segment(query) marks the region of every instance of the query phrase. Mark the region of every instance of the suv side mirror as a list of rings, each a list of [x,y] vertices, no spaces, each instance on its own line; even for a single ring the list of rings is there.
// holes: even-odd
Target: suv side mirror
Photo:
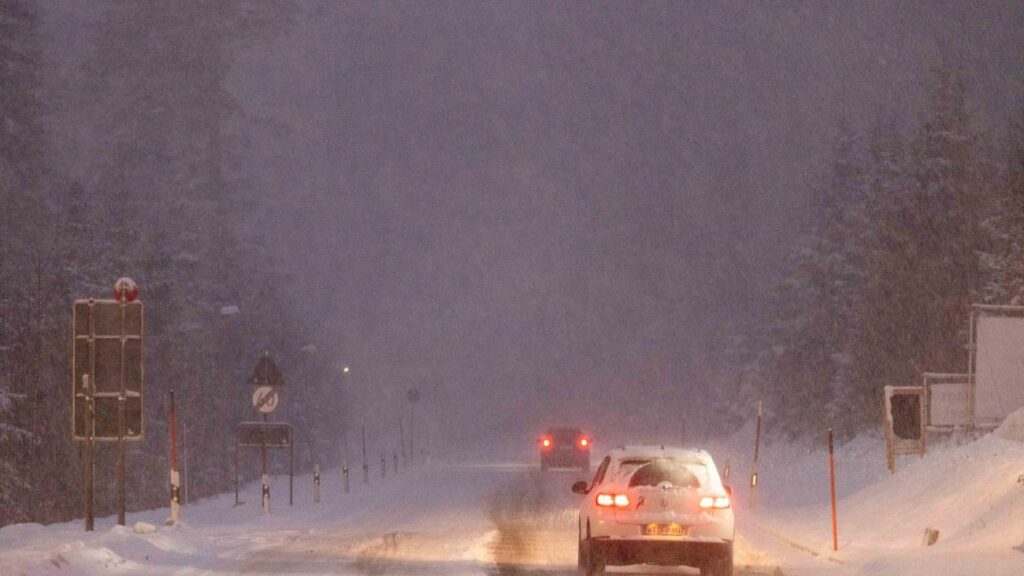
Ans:
[[[731,486],[729,485],[724,485],[724,489],[726,493],[729,497],[733,497],[733,490]]]
[[[572,485],[571,489],[573,493],[578,494],[587,494],[589,490],[588,489],[587,482],[583,481],[578,481]]]

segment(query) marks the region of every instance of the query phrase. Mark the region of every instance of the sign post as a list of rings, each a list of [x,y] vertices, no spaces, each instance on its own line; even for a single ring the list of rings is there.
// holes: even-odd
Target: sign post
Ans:
[[[261,414],[264,422],[268,422],[268,415],[275,410],[279,403],[277,387],[283,385],[284,381],[280,371],[269,352],[265,351],[255,365],[249,382],[257,387],[252,397],[252,404],[255,410]],[[268,515],[271,513],[270,498],[269,476],[267,470],[267,454],[266,433],[260,433],[261,483],[262,505],[264,513]],[[291,486],[290,488],[290,505],[291,503]]]
[[[285,423],[261,421],[240,422],[237,427],[236,452],[236,465],[235,476],[239,478],[239,450],[243,447],[255,447],[260,449],[265,456],[268,449],[289,449],[289,504],[293,505],[293,492],[294,472],[293,463],[294,449],[293,430],[291,425]],[[269,475],[265,458],[261,463],[261,481],[262,507],[265,514],[271,514],[270,499]],[[236,505],[241,504],[238,499],[236,483]]]
[[[95,478],[94,455],[95,433],[95,412],[93,398],[93,390],[90,384],[88,374],[83,374],[82,379],[82,387],[86,395],[86,428],[88,437],[84,443],[85,491],[85,531],[94,531],[94,500]]]

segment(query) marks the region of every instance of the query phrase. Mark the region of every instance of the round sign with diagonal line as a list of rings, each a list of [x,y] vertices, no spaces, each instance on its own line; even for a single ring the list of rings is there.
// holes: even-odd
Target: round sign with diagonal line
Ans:
[[[270,386],[262,386],[257,388],[253,395],[252,402],[255,409],[262,413],[269,413],[276,409],[279,402],[279,397],[277,392]]]

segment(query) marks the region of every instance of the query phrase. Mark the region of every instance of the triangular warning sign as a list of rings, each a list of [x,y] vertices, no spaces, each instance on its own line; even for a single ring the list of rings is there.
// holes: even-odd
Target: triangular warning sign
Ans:
[[[250,378],[250,383],[256,386],[279,386],[285,384],[281,373],[269,352],[265,352],[259,359],[254,367],[253,372]]]

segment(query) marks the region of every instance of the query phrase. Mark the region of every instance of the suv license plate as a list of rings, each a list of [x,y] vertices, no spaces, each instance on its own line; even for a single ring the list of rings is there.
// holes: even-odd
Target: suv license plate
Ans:
[[[643,533],[645,535],[678,536],[684,536],[688,535],[689,527],[674,523],[670,524],[656,524],[655,523],[644,525]]]

